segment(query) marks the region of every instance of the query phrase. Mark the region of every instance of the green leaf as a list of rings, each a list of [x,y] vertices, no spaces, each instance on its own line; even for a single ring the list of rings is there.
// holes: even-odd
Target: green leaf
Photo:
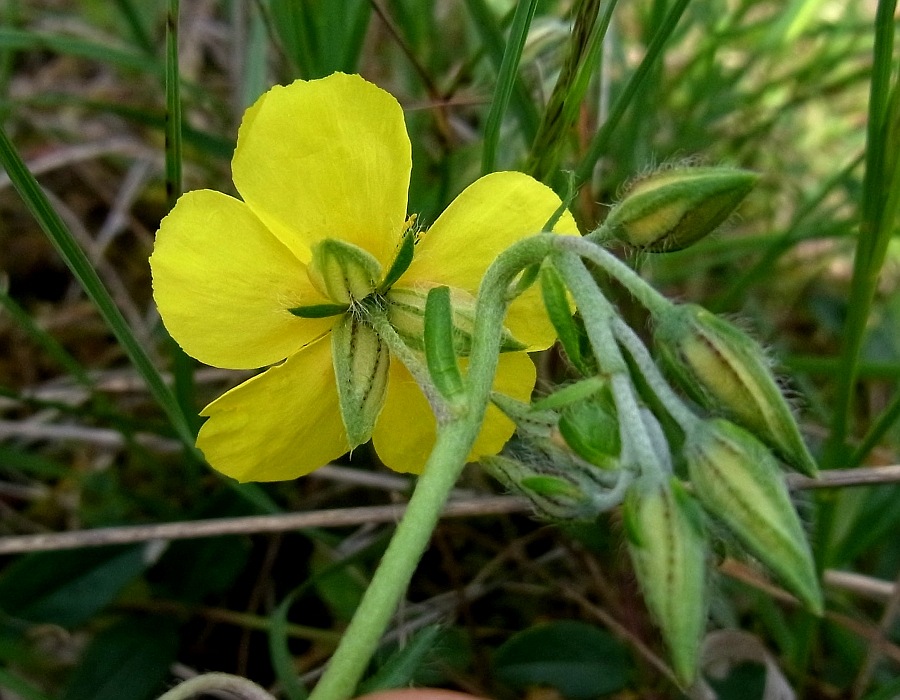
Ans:
[[[584,623],[573,621],[559,621],[546,625],[532,628],[514,636],[498,649],[494,657],[493,664],[498,679],[520,690],[535,685],[555,687],[563,696],[576,700],[585,700],[621,690],[626,684],[628,668],[626,653],[621,644],[606,631]]]
[[[82,624],[108,605],[116,598],[125,586],[141,574],[148,565],[144,546],[109,548],[36,553],[25,556],[7,568],[0,577],[0,600],[6,614],[33,622],[57,624],[66,627],[75,627]]]
[[[12,672],[0,668],[0,688],[5,688],[12,691],[23,700],[51,700],[51,699],[25,681],[13,674]]]
[[[269,651],[271,663],[284,693],[289,700],[306,700],[308,693],[298,679],[298,673],[287,643],[288,614],[293,604],[307,589],[312,581],[308,580],[290,592],[272,613],[269,631]]]
[[[467,9],[472,16],[474,26],[479,33],[485,49],[495,68],[499,72],[503,62],[505,46],[504,38],[496,20],[494,13],[486,0],[466,0]],[[538,112],[528,90],[522,80],[517,75],[511,98],[511,104],[526,142],[530,143],[534,139],[539,123]]]
[[[452,400],[464,394],[465,386],[458,364],[453,339],[453,314],[451,306],[449,286],[433,287],[429,292],[426,301],[424,325],[424,345],[427,365],[432,379],[438,390],[447,400]]]
[[[160,67],[144,53],[76,37],[34,32],[29,30],[0,27],[0,50],[48,51],[56,54],[67,55],[107,64],[120,68],[143,73],[161,73]]]
[[[178,646],[177,628],[175,622],[154,618],[135,617],[123,621],[97,635],[88,647],[61,700],[148,700],[159,695],[169,674],[169,667],[176,657]]]
[[[581,350],[581,342],[578,328],[575,323],[566,288],[560,275],[551,264],[545,264],[541,269],[541,282],[542,298],[550,320],[558,336],[560,342],[567,356],[574,366],[583,374],[588,374],[588,369],[583,360]]]
[[[416,237],[414,231],[408,230],[404,235],[402,239],[396,256],[390,268],[379,286],[377,291],[381,293],[387,292],[391,287],[406,271],[409,267],[413,259],[415,247]]]
[[[378,691],[409,686],[413,681],[418,671],[432,652],[442,632],[442,627],[438,625],[431,625],[420,630],[401,648],[396,650],[384,663],[372,677],[362,683],[357,691],[361,695]]]
[[[346,312],[349,308],[349,304],[318,304],[295,307],[287,309],[292,314],[301,318],[322,318],[335,316]]]

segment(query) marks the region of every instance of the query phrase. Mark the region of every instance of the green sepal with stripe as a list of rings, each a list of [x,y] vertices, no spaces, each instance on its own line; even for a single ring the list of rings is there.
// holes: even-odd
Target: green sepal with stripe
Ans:
[[[351,449],[368,441],[371,437],[377,419],[383,407],[386,394],[390,356],[388,348],[378,334],[368,325],[352,314],[346,314],[333,328],[331,333],[333,362],[338,391],[341,414]]]

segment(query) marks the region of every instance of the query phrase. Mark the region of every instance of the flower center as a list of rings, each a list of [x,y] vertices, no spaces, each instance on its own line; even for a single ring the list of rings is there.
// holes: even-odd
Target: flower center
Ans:
[[[302,318],[316,318],[338,315],[349,311],[359,316],[365,316],[371,305],[384,309],[384,296],[408,268],[413,258],[415,239],[415,233],[408,228],[404,233],[395,258],[387,273],[382,276],[382,267],[376,258],[362,248],[338,239],[325,239],[316,244],[312,252],[312,258],[307,268],[307,275],[312,285],[331,303],[302,306],[289,309],[291,313]]]

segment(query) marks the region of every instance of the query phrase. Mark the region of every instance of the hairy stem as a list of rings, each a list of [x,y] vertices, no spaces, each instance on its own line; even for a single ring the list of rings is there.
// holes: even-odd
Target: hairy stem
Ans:
[[[507,304],[505,291],[516,275],[529,265],[539,263],[550,251],[555,235],[541,234],[521,241],[500,255],[484,275],[477,300],[474,334],[466,385],[467,410],[456,415],[438,428],[437,441],[411,498],[407,509],[328,667],[310,696],[310,700],[345,700],[352,696],[427,546],[448,496],[465,464],[480,429],[488,403],[498,360],[503,325]]]

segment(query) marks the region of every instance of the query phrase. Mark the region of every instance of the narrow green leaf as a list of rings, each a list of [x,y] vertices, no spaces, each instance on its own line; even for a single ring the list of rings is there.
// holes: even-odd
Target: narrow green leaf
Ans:
[[[498,72],[502,66],[505,46],[503,35],[496,20],[494,13],[485,0],[466,0],[466,4],[476,29],[479,33],[488,56]],[[539,120],[538,111],[530,95],[521,78],[517,76],[511,97],[511,106],[515,113],[526,143],[531,143],[534,139],[538,128]]]
[[[37,324],[19,304],[9,296],[5,289],[0,284],[0,308],[4,309],[17,324],[62,368],[71,374],[75,380],[93,391],[94,385],[83,366],[51,335]]]
[[[503,118],[513,90],[524,45],[537,4],[537,0],[519,0],[514,16],[489,113],[486,121],[482,165],[482,173],[486,174],[494,171],[497,151]]]
[[[675,0],[653,37],[641,62],[615,101],[605,122],[593,137],[587,153],[575,171],[575,185],[580,186],[589,180],[597,162],[607,149],[610,138],[642,85],[661,57],[664,46],[671,37],[690,0]]]
[[[169,209],[171,209],[182,192],[182,132],[181,128],[182,116],[180,93],[180,76],[178,51],[179,0],[169,0],[166,21],[166,51],[165,84],[166,93],[165,152],[166,190]]]
[[[891,90],[891,78],[894,64],[893,51],[894,44],[896,0],[879,0],[875,22],[875,41],[867,126],[866,157],[859,230],[850,294],[847,304],[848,314],[842,337],[842,370],[839,374],[831,434],[824,457],[827,467],[842,460],[852,409],[860,355],[880,272],[896,221],[897,209],[900,203],[900,157],[896,152],[898,145],[891,137],[896,135],[900,118],[900,73]],[[895,152],[889,152],[892,144]]]
[[[165,412],[177,433],[187,446],[193,448],[194,436],[190,425],[174,397],[114,302],[86,255],[53,207],[28,169],[2,127],[0,127],[0,161],[27,207],[91,299],[146,383],[151,393]]]
[[[373,554],[381,554],[391,534],[390,530],[385,530],[382,535],[375,538],[369,545],[334,563],[321,569],[288,594],[271,615],[269,631],[269,650],[272,666],[288,700],[305,700],[308,694],[305,688],[299,683],[296,670],[288,645],[288,633],[290,625],[288,615],[293,604],[322,578],[351,564],[370,559]]]
[[[572,363],[580,372],[587,374],[581,351],[581,344],[579,336],[579,331],[573,319],[573,312],[570,306],[566,289],[562,279],[554,267],[550,264],[545,264],[541,270],[541,289],[544,304],[564,351]]]
[[[249,14],[245,54],[239,89],[240,105],[242,111],[250,106],[264,93],[268,86],[267,64],[269,45],[265,17],[262,9],[258,3],[249,3],[245,5]]]
[[[384,293],[396,282],[409,267],[412,261],[414,255],[415,241],[415,233],[412,231],[407,231],[404,235],[396,256],[390,268],[379,286],[377,291]]]
[[[401,648],[388,658],[375,674],[361,684],[358,690],[360,695],[391,689],[408,687],[414,680],[417,673],[433,650],[441,634],[443,628],[439,625],[431,625],[420,630]]]
[[[165,79],[166,101],[165,146],[166,191],[169,210],[173,208],[182,191],[183,174],[182,107],[180,92],[180,75],[178,46],[179,0],[169,0],[166,18],[166,50]],[[171,341],[167,346],[171,355],[175,397],[192,433],[196,434],[200,424],[195,403],[194,360],[187,355],[177,343]]]
[[[349,305],[345,304],[332,304],[326,303],[324,304],[319,304],[295,307],[288,309],[290,313],[300,318],[322,318],[334,316],[344,313],[349,309]]]
[[[298,679],[297,671],[287,644],[288,634],[288,615],[291,608],[296,599],[307,590],[312,580],[307,580],[284,598],[272,614],[269,632],[269,652],[272,665],[284,693],[289,700],[306,700],[308,693]]]
[[[38,454],[34,450],[28,451],[20,450],[0,444],[0,462],[4,467],[19,470],[31,475],[47,478],[61,478],[71,475],[71,469],[67,466]]]
[[[115,0],[115,3],[126,22],[131,32],[132,37],[143,51],[150,56],[154,56],[156,51],[156,47],[147,29],[138,9],[133,0]]]
[[[458,364],[453,341],[453,317],[450,299],[450,289],[446,285],[430,289],[426,302],[424,326],[424,347],[428,369],[435,386],[446,399],[451,400],[463,394],[466,388]]]
[[[160,74],[160,66],[154,61],[148,59],[147,54],[79,38],[17,29],[9,27],[0,27],[0,50],[48,51],[57,54],[68,55],[141,73]]]
[[[293,73],[292,78],[302,77],[308,79],[321,77],[325,75],[319,63],[318,49],[316,40],[317,32],[314,15],[307,2],[297,2],[293,0],[271,0],[269,6],[274,26],[281,40],[285,55],[289,62]]]
[[[169,675],[169,667],[175,659],[178,647],[177,627],[175,621],[146,617],[137,617],[124,620],[97,635],[88,647],[61,700],[149,700],[156,697],[164,688],[164,683]]]
[[[141,574],[149,564],[145,557],[143,546],[121,547],[36,553],[22,557],[5,569],[0,580],[0,603],[7,614],[33,622],[50,623],[72,628],[82,624],[111,603],[125,586]]]

